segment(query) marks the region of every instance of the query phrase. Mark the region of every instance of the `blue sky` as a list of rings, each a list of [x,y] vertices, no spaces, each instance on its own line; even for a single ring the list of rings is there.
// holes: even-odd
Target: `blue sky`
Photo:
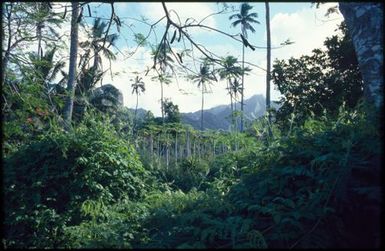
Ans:
[[[152,62],[148,47],[140,47],[132,57],[126,56],[135,49],[134,34],[139,32],[146,35],[149,30],[149,26],[135,20],[146,16],[148,23],[153,23],[164,15],[161,2],[118,2],[114,4],[116,13],[124,24],[120,31],[120,38],[116,45],[122,53],[118,53],[118,59],[111,64],[111,73],[115,75],[106,74],[102,84],[111,83],[117,87],[123,92],[125,105],[129,107],[135,107],[136,98],[131,94],[131,84],[130,79],[136,76],[134,72],[138,72],[146,84],[146,93],[141,95],[139,99],[139,107],[150,110],[156,115],[160,115],[160,89],[159,84],[140,73],[151,67]],[[337,26],[343,19],[340,14],[334,14],[328,18],[324,17],[327,8],[338,3],[328,3],[319,9],[311,6],[310,2],[292,3],[270,3],[270,15],[272,42],[272,46],[276,46],[288,39],[296,43],[272,51],[272,59],[285,59],[311,53],[312,49],[323,47],[323,42],[326,37],[332,35]],[[169,98],[178,105],[181,112],[192,112],[200,109],[200,90],[185,78],[181,77],[165,88],[165,97]],[[214,32],[210,32],[200,29],[189,30],[189,31],[194,40],[204,45],[210,50],[221,56],[232,55],[241,59],[242,44],[226,36]],[[171,2],[166,4],[169,10],[174,9],[179,15],[183,22],[187,17],[192,17],[199,21],[203,17],[221,10],[223,3],[193,2]],[[255,33],[249,32],[249,41],[253,44],[259,46],[266,46],[265,17],[265,3],[249,2],[253,8],[250,12],[257,12],[259,24],[254,25]],[[245,79],[245,99],[259,93],[265,96],[265,76],[264,71],[252,66],[252,71]],[[225,89],[226,85],[223,81],[213,84],[212,92],[205,95],[206,104],[204,108],[210,108],[217,105],[230,103]],[[204,21],[204,24],[234,35],[240,33],[240,27],[234,28],[230,26],[231,22],[228,18],[231,13],[229,13],[212,16]],[[245,60],[266,69],[266,49],[257,49],[254,51],[246,50]],[[111,11],[110,3],[92,3],[91,8],[94,16],[109,18]],[[165,28],[164,20],[156,26],[155,31],[159,42]],[[280,93],[272,88],[272,99],[278,99]],[[241,3],[227,3],[230,7],[234,6],[236,14]],[[155,43],[156,38],[153,34],[148,38],[151,43]],[[175,15],[171,13],[171,18],[176,19]],[[114,25],[112,31],[117,32]],[[107,60],[104,65],[108,66]],[[88,19],[91,24],[92,19]]]

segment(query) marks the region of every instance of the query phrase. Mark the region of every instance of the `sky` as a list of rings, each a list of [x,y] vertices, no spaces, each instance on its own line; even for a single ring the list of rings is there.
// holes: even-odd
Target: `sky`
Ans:
[[[111,62],[111,70],[103,77],[103,84],[112,84],[123,93],[125,106],[135,109],[136,97],[132,92],[130,80],[137,76],[142,77],[146,87],[146,92],[140,95],[138,107],[152,111],[156,117],[161,115],[160,102],[160,84],[150,79],[155,73],[150,72],[147,76],[143,76],[147,68],[153,65],[149,46],[137,48],[134,38],[135,33],[146,35],[150,32],[150,26],[164,16],[164,11],[160,2],[115,2],[114,8],[122,23],[116,47],[120,50],[113,48],[117,56],[117,60]],[[325,17],[326,10],[330,7],[337,5],[337,3],[326,3],[317,9],[309,3],[287,3],[270,3],[270,20],[272,47],[282,47],[272,50],[272,62],[276,59],[281,60],[308,54],[315,48],[324,48],[323,43],[325,38],[334,34],[338,24],[342,22],[343,16],[338,13]],[[175,13],[178,13],[179,18],[183,24],[188,18],[194,18],[198,22],[208,16],[201,24],[235,35],[240,34],[240,27],[232,27],[228,16],[239,12],[240,2],[234,3],[226,2],[229,8],[225,13],[213,15],[223,9],[223,3],[207,2],[165,2],[171,17],[176,23],[178,19]],[[198,87],[184,76],[179,76],[171,84],[165,87],[164,96],[179,106],[180,112],[193,112],[201,109],[201,92]],[[216,32],[198,28],[192,28],[187,31],[196,42],[203,45],[209,50],[219,56],[231,55],[237,57],[240,62],[242,58],[242,44],[232,38]],[[245,76],[244,91],[245,99],[257,94],[265,95],[266,89],[266,78],[265,71],[259,68],[266,69],[266,49],[258,47],[255,51],[245,48],[245,61],[254,64],[249,66],[252,70],[249,75]],[[249,11],[258,13],[257,20],[260,24],[254,24],[255,33],[248,31],[248,39],[251,44],[261,47],[266,47],[265,3],[250,2],[249,4],[254,8]],[[205,109],[224,104],[229,104],[230,98],[227,94],[225,81],[219,81],[211,84],[211,92],[205,94]],[[92,3],[90,6],[93,17],[109,18],[111,14],[111,5],[107,3]],[[155,44],[159,42],[165,30],[165,18],[155,26],[148,39],[150,43]],[[281,94],[273,86],[271,92],[272,100],[277,100]],[[288,39],[295,43],[283,47],[279,45]],[[176,52],[183,48],[182,43],[174,43]],[[110,66],[108,60],[103,60],[103,65],[105,69]],[[80,33],[80,41],[87,39],[84,33]],[[115,25],[111,25],[111,32],[118,32]],[[202,57],[195,48],[194,54],[197,58]],[[85,18],[90,25],[95,18]],[[193,65],[191,60],[191,67],[199,69],[199,63]],[[62,28],[69,33],[69,26]],[[191,48],[188,42],[186,48]]]

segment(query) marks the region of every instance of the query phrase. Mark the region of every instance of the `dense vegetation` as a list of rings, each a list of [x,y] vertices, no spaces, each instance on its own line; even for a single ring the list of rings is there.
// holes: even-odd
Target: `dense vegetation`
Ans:
[[[353,48],[343,23],[341,33],[325,40],[326,50],[315,50],[312,55],[286,61],[276,61],[273,67],[273,81],[284,95],[280,109],[275,112],[271,124],[267,116],[259,118],[242,132],[199,131],[181,123],[177,105],[168,100],[162,102],[162,118],[156,118],[150,113],[138,121],[136,114],[116,104],[116,95],[109,96],[109,106],[99,99],[92,99],[95,84],[101,76],[96,63],[88,68],[83,64],[81,87],[75,92],[74,120],[71,129],[67,129],[62,117],[65,91],[61,83],[49,87],[46,79],[60,68],[62,64],[54,64],[52,56],[36,57],[29,55],[32,64],[25,64],[12,57],[10,62],[16,71],[6,68],[2,99],[3,127],[4,226],[3,247],[8,248],[319,248],[379,247],[380,238],[380,220],[381,191],[380,176],[383,134],[375,108],[363,101],[363,86]],[[98,21],[93,28],[103,30],[106,26]],[[137,78],[133,86],[137,93],[141,79]],[[100,42],[99,33],[94,32],[94,39]]]

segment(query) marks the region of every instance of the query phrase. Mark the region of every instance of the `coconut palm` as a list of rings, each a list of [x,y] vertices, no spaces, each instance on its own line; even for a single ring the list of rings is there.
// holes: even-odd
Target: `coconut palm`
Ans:
[[[235,20],[231,25],[234,27],[238,26],[240,23],[241,27],[242,36],[247,39],[247,30],[249,30],[254,33],[256,31],[255,30],[251,24],[252,23],[258,23],[259,25],[259,21],[253,19],[258,17],[258,14],[254,12],[253,13],[249,13],[249,12],[253,7],[251,6],[247,3],[242,3],[240,7],[240,12],[229,17],[229,20],[235,19]],[[244,88],[244,74],[242,74],[242,78],[241,107],[241,131],[243,131],[243,102],[244,96],[243,92]],[[244,56],[245,46],[243,43],[242,56],[242,69],[244,69]]]
[[[94,87],[99,80],[101,80],[103,74],[101,68],[102,70],[102,59],[100,53],[102,53],[107,59],[112,60],[116,60],[116,57],[112,50],[108,49],[111,45],[114,46],[118,36],[116,33],[110,34],[105,37],[104,33],[107,26],[107,22],[102,22],[100,18],[95,18],[91,31],[89,35],[90,39],[79,43],[79,46],[85,51],[80,60],[79,65],[81,65],[81,71],[79,84],[80,84],[79,88],[81,88],[83,92],[88,90]],[[85,84],[82,80],[86,80],[83,78],[90,78],[90,83]],[[93,59],[93,63],[91,67],[89,67],[89,63],[91,58],[91,52]]]
[[[168,69],[173,70],[172,63],[175,61],[171,58],[170,54],[171,52],[171,48],[164,41],[163,43],[158,45],[156,48],[152,48],[152,52],[151,53],[153,59],[155,59],[155,63],[159,67],[154,69],[158,72],[157,76],[156,76],[151,79],[160,81],[161,87],[161,105],[162,119],[162,123],[164,123],[164,101],[163,88],[163,84],[167,84],[167,85],[171,83],[171,79],[170,72],[168,72]]]
[[[78,24],[77,20],[79,15],[79,2],[72,2],[71,32],[70,49],[69,69],[67,87],[68,94],[65,105],[63,111],[64,118],[65,124],[65,129],[68,131],[70,128],[72,117],[74,98],[76,83],[75,79],[76,75],[77,47],[78,49]]]
[[[272,136],[272,132],[270,127],[271,123],[270,101],[270,85],[271,75],[270,71],[271,65],[271,42],[270,21],[270,13],[269,4],[266,0],[265,4],[266,16],[266,21],[267,41],[267,63],[266,84],[266,110],[268,113],[268,121],[269,123],[268,130],[270,138]]]
[[[196,83],[198,88],[201,88],[201,95],[202,99],[201,108],[201,131],[203,131],[203,119],[204,99],[204,93],[207,93],[207,89],[208,85],[209,84],[213,81],[217,81],[213,72],[214,71],[210,71],[210,64],[208,61],[204,61],[201,65],[200,68],[200,72],[196,75],[190,76],[191,80]]]
[[[162,122],[164,125],[164,93],[163,84],[165,84],[167,85],[171,83],[171,76],[167,74],[160,74],[153,77],[152,76],[152,80],[156,80],[159,81],[161,88],[161,106]]]
[[[133,128],[135,128],[137,114],[138,102],[138,97],[140,93],[144,93],[145,91],[145,83],[143,82],[141,77],[137,76],[136,75],[135,80],[130,80],[134,82],[131,84],[132,90],[132,94],[136,93],[136,103],[134,119],[134,124]]]
[[[234,95],[234,87],[233,87],[235,80],[240,78],[240,76],[242,76],[243,71],[241,67],[237,65],[238,63],[237,58],[236,58],[232,56],[228,56],[224,58],[222,58],[221,63],[222,67],[217,70],[219,74],[220,79],[222,80],[226,79],[227,81],[227,86],[228,94],[230,95],[231,115],[232,121],[232,125],[233,127],[235,123],[234,118],[234,110],[233,101],[235,96]]]
[[[34,75],[33,77],[35,82],[44,85],[48,92],[53,85],[52,83],[60,71],[65,65],[65,61],[54,62],[54,56],[57,50],[56,46],[52,47],[54,48],[49,48],[46,50],[44,55],[40,54],[32,53],[29,55],[34,71],[33,70]]]

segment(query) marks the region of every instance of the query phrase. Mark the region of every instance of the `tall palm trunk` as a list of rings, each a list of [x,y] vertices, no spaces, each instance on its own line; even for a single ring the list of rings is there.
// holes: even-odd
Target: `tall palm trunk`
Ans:
[[[229,95],[230,93],[230,99],[231,115],[230,113],[231,117],[231,130],[232,132],[235,123],[234,120],[234,115],[233,100],[231,86],[231,79],[229,79],[228,82],[228,88],[230,92]]]
[[[164,110],[163,95],[163,83],[161,80],[161,106],[162,120],[162,124],[164,124]]]
[[[134,132],[134,128],[136,127],[137,118],[137,114],[138,102],[138,93],[136,93],[136,104],[134,116],[134,121],[133,130]]]
[[[202,91],[201,95],[202,95],[201,112],[201,131],[203,131],[203,117],[204,101],[204,87],[202,82]]]
[[[11,22],[11,18],[13,13],[13,9],[14,3],[10,2],[12,3],[9,3],[9,9],[6,14],[5,16],[5,20],[8,30],[7,48],[5,51],[4,56],[2,59],[2,70],[3,68],[2,75],[2,83],[6,82],[5,81],[5,72],[7,68],[8,63],[11,52],[11,44],[13,36],[12,33]]]
[[[175,164],[177,164],[178,156],[178,135],[176,131],[175,133],[175,139],[174,150]]]
[[[244,106],[243,102],[244,104],[244,57],[245,51],[245,47],[243,44],[242,57],[242,77],[241,94],[241,120],[240,131],[243,132],[243,124],[244,118],[243,116]]]
[[[41,49],[42,31],[42,27],[43,25],[41,21],[38,21],[36,24],[36,35],[38,44],[37,49],[37,59],[40,60],[42,56]],[[36,3],[37,12],[38,11],[42,8],[41,3]]]
[[[190,157],[191,155],[191,148],[190,133],[188,129],[186,131],[186,143],[187,157]]]
[[[37,35],[38,43],[37,54],[37,58],[40,60],[42,56],[41,50],[42,51],[41,45],[42,35],[41,36],[42,32],[42,25],[43,24],[39,23],[37,25],[37,33],[36,31]]]
[[[339,2],[339,9],[344,17],[348,30],[353,42],[359,65],[361,74],[364,82],[364,95],[368,103],[372,103],[379,109],[383,104],[383,42],[383,3],[365,3]]]
[[[269,123],[268,128],[268,132],[270,137],[272,136],[271,125],[271,121],[270,102],[271,104],[270,97],[270,85],[271,75],[270,71],[271,67],[271,42],[270,21],[270,15],[269,4],[266,0],[265,4],[266,12],[266,22],[267,42],[267,62],[266,83],[266,110],[268,113],[268,121]]]
[[[72,119],[72,114],[73,108],[74,98],[76,83],[75,79],[76,75],[76,63],[77,59],[78,39],[78,24],[79,6],[79,2],[72,2],[72,6],[71,29],[71,35],[69,67],[68,82],[67,87],[68,95],[64,109],[64,118],[67,131],[68,130]]]

